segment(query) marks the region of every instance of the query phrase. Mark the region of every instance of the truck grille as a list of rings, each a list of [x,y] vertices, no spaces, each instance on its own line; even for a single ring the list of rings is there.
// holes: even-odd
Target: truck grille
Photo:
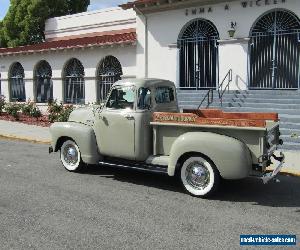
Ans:
[[[266,143],[268,150],[270,150],[274,149],[275,146],[277,148],[278,143],[279,145],[279,136],[280,134],[279,129],[279,125],[277,126],[272,129],[268,131],[266,138]]]

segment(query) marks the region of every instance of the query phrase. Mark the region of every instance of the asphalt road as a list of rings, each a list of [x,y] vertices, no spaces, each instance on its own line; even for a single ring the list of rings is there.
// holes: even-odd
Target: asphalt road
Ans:
[[[255,179],[249,179],[223,183],[217,196],[209,200],[198,199],[185,194],[174,179],[160,175],[93,166],[88,167],[84,173],[78,174],[65,171],[58,160],[58,154],[47,155],[48,146],[14,141],[0,140],[0,249],[7,249],[198,249],[239,249],[239,234],[296,234],[300,239],[300,177],[280,176],[281,183],[272,182],[268,186]]]

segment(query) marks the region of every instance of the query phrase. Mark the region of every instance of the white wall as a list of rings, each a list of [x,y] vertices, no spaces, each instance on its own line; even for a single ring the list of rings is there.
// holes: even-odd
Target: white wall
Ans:
[[[45,26],[45,32],[46,40],[56,40],[63,37],[74,36],[91,33],[98,32],[103,32],[134,28],[136,28],[136,13],[132,10],[123,10],[118,7],[114,8],[111,8],[94,11],[59,17],[52,18],[47,20]]]
[[[300,17],[300,0],[288,0],[284,3],[280,0],[276,0],[277,4],[274,4],[274,0],[269,0],[270,5],[263,5],[265,1],[261,1],[261,6],[255,6],[256,1],[252,1],[254,6],[243,8],[240,1],[228,2],[229,10],[224,9],[226,3],[208,6],[198,6],[198,11],[200,7],[205,7],[205,13],[200,14],[199,12],[195,15],[190,14],[186,16],[186,9],[173,10],[165,12],[161,12],[147,15],[148,19],[148,52],[149,50],[148,69],[149,77],[158,77],[173,80],[179,87],[178,68],[179,54],[178,49],[173,46],[177,41],[180,32],[186,23],[196,18],[203,18],[212,21],[217,28],[221,40],[225,40],[229,39],[228,31],[232,21],[237,23],[235,38],[247,38],[254,23],[260,16],[271,9],[282,8],[290,10]],[[231,89],[247,88],[247,65],[248,43],[246,39],[237,39],[232,41],[222,41],[219,46],[220,60],[220,68],[219,75],[221,81],[231,67],[235,76],[233,76],[234,81]],[[145,35],[138,33],[138,44],[145,44]],[[140,69],[140,65],[145,59],[138,53],[138,68]],[[137,21],[137,31],[142,30],[142,22]],[[213,12],[208,12],[208,7],[212,7]],[[188,8],[190,13],[193,8]]]
[[[26,99],[34,100],[33,77],[33,71],[35,67],[40,60],[46,60],[50,65],[52,69],[53,89],[54,99],[61,101],[63,100],[63,90],[62,71],[67,61],[72,58],[77,58],[83,64],[85,71],[85,99],[86,103],[96,102],[96,76],[97,68],[101,60],[106,56],[111,55],[116,57],[120,61],[123,72],[123,77],[136,77],[136,46],[129,45],[123,46],[106,47],[95,47],[83,49],[61,50],[54,51],[43,53],[24,55],[13,55],[2,57],[0,57],[1,89],[2,94],[9,98],[8,77],[8,73],[11,65],[15,62],[20,62],[24,68],[25,74],[25,83]]]

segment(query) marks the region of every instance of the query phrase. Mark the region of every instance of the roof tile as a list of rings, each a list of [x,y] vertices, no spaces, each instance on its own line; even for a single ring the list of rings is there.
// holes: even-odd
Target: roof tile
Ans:
[[[126,32],[122,32],[102,35],[98,36],[76,38],[65,40],[50,41],[32,45],[21,46],[13,48],[0,48],[0,55],[10,54],[14,54],[28,52],[37,52],[50,50],[81,47],[97,46],[102,45],[120,44],[125,43],[132,43],[136,42],[136,31],[131,30],[131,31],[126,30]]]

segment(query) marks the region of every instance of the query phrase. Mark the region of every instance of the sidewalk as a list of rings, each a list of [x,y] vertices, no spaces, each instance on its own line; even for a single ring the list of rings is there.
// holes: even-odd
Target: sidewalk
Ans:
[[[0,120],[0,138],[3,137],[28,141],[38,143],[46,144],[50,144],[51,140],[50,131],[49,133],[49,128],[42,127],[20,123]],[[283,168],[281,172],[295,175],[300,176],[300,151],[285,151],[284,153],[286,157],[285,163]],[[273,170],[272,166],[268,169]],[[275,155],[279,155],[278,151]]]
[[[15,122],[6,121],[0,120],[0,136],[13,139],[17,139],[34,142],[46,144],[50,144],[51,140],[50,131],[49,133],[49,128],[45,127],[42,127]]]

